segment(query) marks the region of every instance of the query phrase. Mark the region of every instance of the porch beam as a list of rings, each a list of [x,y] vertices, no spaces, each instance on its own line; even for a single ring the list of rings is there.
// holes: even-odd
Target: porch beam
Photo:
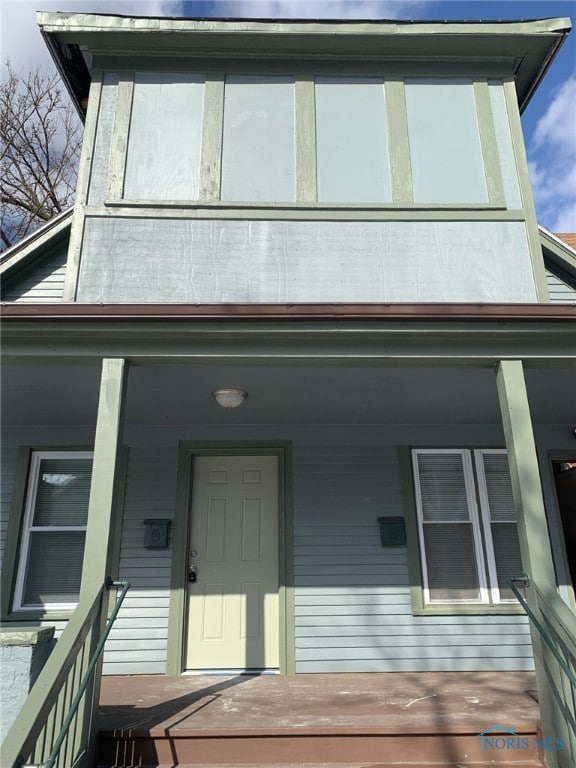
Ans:
[[[94,453],[82,578],[80,599],[93,593],[94,589],[103,584],[110,572],[115,503],[120,462],[121,443],[123,427],[123,415],[128,367],[127,361],[121,358],[105,358],[102,362],[102,369],[94,448]]]

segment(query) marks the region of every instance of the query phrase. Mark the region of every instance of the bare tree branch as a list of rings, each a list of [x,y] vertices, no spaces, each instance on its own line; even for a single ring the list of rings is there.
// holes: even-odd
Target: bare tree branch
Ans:
[[[71,205],[73,201],[81,143],[82,127],[71,105],[63,97],[58,75],[45,74],[39,67],[23,78],[6,62],[5,76],[0,86],[0,252],[8,247]]]

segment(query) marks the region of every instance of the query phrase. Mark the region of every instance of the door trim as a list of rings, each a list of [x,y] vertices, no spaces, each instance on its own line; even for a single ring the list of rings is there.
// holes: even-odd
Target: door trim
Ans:
[[[278,520],[279,612],[279,669],[281,674],[293,674],[295,670],[295,652],[293,563],[292,452],[290,441],[182,441],[179,445],[175,514],[172,530],[172,555],[166,675],[178,675],[184,672],[187,595],[186,571],[188,562],[188,542],[190,534],[190,508],[192,496],[192,470],[194,456],[234,456],[251,455],[274,456],[278,457]]]

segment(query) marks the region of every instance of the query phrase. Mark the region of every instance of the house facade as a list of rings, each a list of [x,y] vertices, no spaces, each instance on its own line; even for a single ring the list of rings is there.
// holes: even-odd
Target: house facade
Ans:
[[[202,21],[39,13],[42,33],[87,124],[75,208],[8,253],[4,265],[3,620],[8,626],[51,625],[60,634],[82,592],[111,575],[132,583],[105,650],[104,674],[263,670],[285,674],[316,672],[526,670],[534,667],[530,625],[506,581],[523,573],[574,608],[573,511],[570,506],[576,460],[576,256],[572,247],[537,225],[519,117],[570,28],[566,19],[501,24]],[[239,407],[222,408],[213,393],[239,389]]]

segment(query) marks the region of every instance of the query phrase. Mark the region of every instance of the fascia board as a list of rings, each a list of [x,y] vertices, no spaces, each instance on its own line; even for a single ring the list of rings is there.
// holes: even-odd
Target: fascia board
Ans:
[[[83,82],[84,72],[74,71],[86,67],[76,54],[74,63],[70,64],[69,52],[75,49],[102,54],[168,53],[178,56],[205,55],[265,57],[325,57],[373,59],[380,62],[409,60],[462,62],[466,59],[513,62],[520,107],[524,108],[557,52],[572,24],[567,17],[522,22],[411,22],[369,21],[352,22],[221,20],[126,17],[122,16],[39,12],[36,16],[43,35],[76,103],[80,103],[85,96],[74,89],[73,80]]]

